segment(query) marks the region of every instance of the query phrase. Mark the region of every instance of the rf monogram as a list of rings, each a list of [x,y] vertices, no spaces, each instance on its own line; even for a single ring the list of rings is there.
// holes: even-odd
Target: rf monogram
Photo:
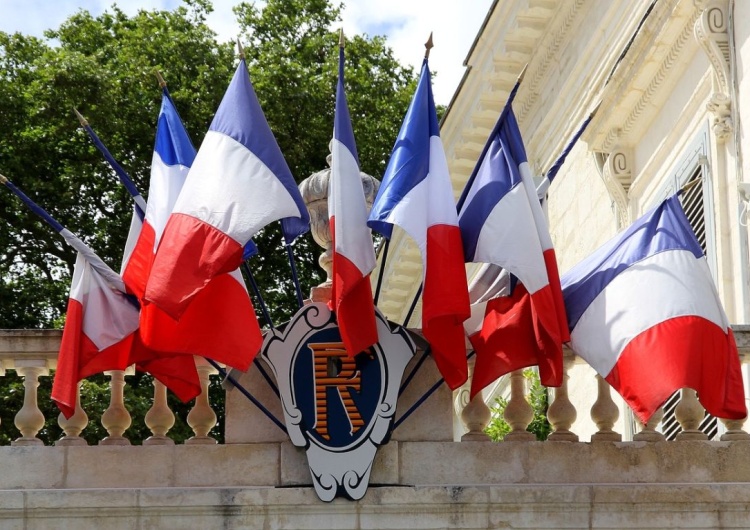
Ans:
[[[335,394],[344,406],[350,427],[350,435],[355,433],[365,424],[352,396],[352,392],[360,393],[361,389],[361,375],[353,358],[349,357],[342,342],[308,344],[313,353],[314,367],[316,411],[316,419],[314,428],[324,439],[329,440],[330,436],[328,430],[328,408],[327,389],[332,387],[336,390]]]

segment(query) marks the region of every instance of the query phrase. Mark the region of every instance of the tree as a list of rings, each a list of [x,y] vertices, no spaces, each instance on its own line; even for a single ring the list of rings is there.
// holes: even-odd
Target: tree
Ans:
[[[533,418],[526,430],[536,435],[538,441],[545,441],[551,432],[551,426],[546,416],[548,405],[547,389],[541,385],[538,374],[534,369],[527,369],[523,371],[523,375],[527,382],[528,395],[527,399],[533,410]],[[493,441],[501,441],[511,430],[510,425],[503,419],[503,414],[508,404],[508,399],[501,397],[497,397],[494,404],[491,408],[491,420],[485,430]]]
[[[81,10],[42,38],[0,33],[0,170],[65,226],[80,236],[113,268],[118,271],[130,217],[131,201],[75,119],[72,109],[77,106],[145,195],[147,190],[160,95],[153,73],[160,69],[196,147],[201,141],[237,64],[233,43],[220,43],[204,19],[212,8],[208,0],[184,0],[184,5],[172,11],[141,11],[130,17],[116,7],[98,17]],[[245,37],[249,68],[261,105],[298,182],[325,166],[333,125],[338,37],[335,25],[341,9],[325,0],[269,0],[262,10],[244,2],[235,8]],[[63,241],[7,191],[0,194],[0,328],[40,328],[61,326],[75,254]],[[383,39],[353,36],[347,45],[347,90],[363,171],[381,176],[416,80],[411,69],[399,65]],[[276,322],[290,318],[297,306],[278,227],[272,225],[255,238],[261,253],[249,263]],[[321,281],[316,250],[308,234],[295,245],[296,263],[304,291]],[[4,396],[11,378],[0,378],[0,396]],[[150,396],[149,378],[138,378],[143,384],[142,394]],[[2,417],[1,429],[12,429],[12,421]]]

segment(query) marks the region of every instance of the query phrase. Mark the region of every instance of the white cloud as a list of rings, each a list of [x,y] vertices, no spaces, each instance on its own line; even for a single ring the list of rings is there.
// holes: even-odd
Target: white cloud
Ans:
[[[434,86],[436,103],[448,104],[464,72],[463,62],[493,0],[378,0],[347,0],[343,15],[343,24],[346,34],[365,33],[372,35],[386,35],[388,44],[393,48],[396,58],[404,64],[409,64],[418,69],[424,55],[424,44],[430,32],[434,32],[435,47],[430,53],[430,69],[437,74]],[[0,19],[0,30],[41,36],[45,29],[55,28],[70,15],[82,8],[97,16],[113,4],[115,0],[2,0],[2,15]],[[239,0],[213,0],[214,11],[208,18],[208,23],[223,41],[234,39],[238,33],[238,26],[232,8]],[[116,0],[118,7],[130,15],[141,9],[168,9],[174,7],[178,0]]]

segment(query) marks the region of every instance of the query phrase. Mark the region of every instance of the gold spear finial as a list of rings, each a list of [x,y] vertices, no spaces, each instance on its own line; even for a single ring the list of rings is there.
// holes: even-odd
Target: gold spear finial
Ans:
[[[520,84],[523,80],[528,67],[528,63],[526,64],[525,64],[517,79],[517,83]]]
[[[81,125],[81,126],[85,127],[89,125],[86,119],[82,116],[78,110],[74,107],[73,109]]]
[[[590,117],[593,117],[599,109],[602,103],[602,101],[600,100],[589,114]]]
[[[155,72],[154,73],[158,81],[160,87],[162,88],[166,88],[167,84],[159,70],[155,70]]]
[[[2,184],[4,185],[8,183],[8,179],[4,176],[1,173],[0,175],[0,184]]]
[[[426,51],[425,52],[425,59],[429,59],[430,49],[434,47],[433,40],[433,33],[431,32],[429,37],[426,43],[425,44]]]
[[[344,32],[343,28],[340,28],[339,41],[339,46],[340,48],[344,48],[345,44],[345,39]]]
[[[681,192],[685,193],[694,187],[698,184],[702,182],[702,177],[700,176],[688,182],[683,186],[680,189]]]
[[[245,53],[244,48],[238,36],[237,41],[238,51],[240,59],[243,60],[245,59]]]

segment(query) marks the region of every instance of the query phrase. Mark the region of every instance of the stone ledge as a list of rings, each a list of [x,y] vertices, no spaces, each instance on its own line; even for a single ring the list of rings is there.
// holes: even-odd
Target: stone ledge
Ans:
[[[750,442],[623,442],[619,443],[517,442],[494,443],[490,442],[457,443],[453,442],[392,442],[380,449],[374,463],[371,484],[413,486],[427,485],[453,487],[474,486],[585,484],[663,484],[750,483]],[[292,487],[309,486],[311,482],[303,450],[285,443],[208,445],[145,446],[0,447],[0,490],[51,490],[113,488]]]
[[[479,529],[498,528],[633,528],[678,528],[682,529],[719,528],[732,529],[749,528],[750,484],[650,484],[600,484],[596,485],[528,485],[441,487],[372,487],[361,501],[354,502],[338,499],[330,503],[319,502],[311,488],[178,488],[129,490],[117,489],[0,491],[0,527],[5,528],[64,529],[69,528],[211,528],[276,529],[350,528],[354,529],[449,528]]]

